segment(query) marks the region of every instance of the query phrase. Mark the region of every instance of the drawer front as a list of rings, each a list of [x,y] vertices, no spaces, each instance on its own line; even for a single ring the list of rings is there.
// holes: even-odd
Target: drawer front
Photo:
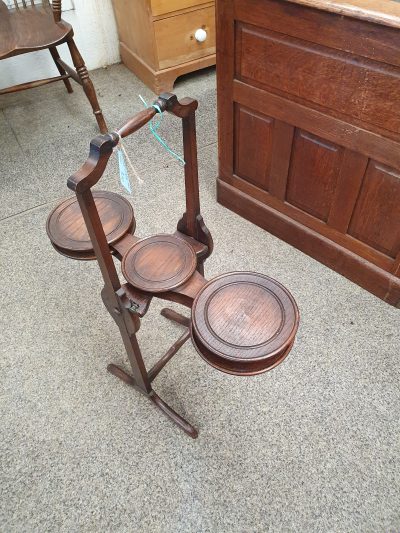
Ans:
[[[208,1],[206,0],[151,0],[151,10],[153,16],[157,16],[169,13],[176,11],[195,7],[200,6]]]
[[[236,77],[249,83],[274,89],[298,99],[307,105],[314,104],[317,108],[329,110],[331,114],[356,121],[370,127],[374,127],[400,135],[400,107],[398,103],[400,96],[400,69],[396,67],[371,60],[354,56],[343,52],[271,31],[244,24],[237,24],[237,42],[241,44],[237,47],[236,66]]]
[[[155,21],[154,26],[157,48],[159,68],[163,69],[194,60],[215,53],[215,25],[214,6],[209,8],[201,9]],[[207,36],[204,42],[198,42],[195,37],[195,33],[197,29],[205,29]]]

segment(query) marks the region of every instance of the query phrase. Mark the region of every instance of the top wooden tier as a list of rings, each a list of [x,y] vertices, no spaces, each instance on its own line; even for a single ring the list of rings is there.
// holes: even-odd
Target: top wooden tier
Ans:
[[[346,2],[327,0],[286,0],[294,3],[322,10],[368,21],[393,27],[400,28],[400,3],[390,0],[350,0]]]

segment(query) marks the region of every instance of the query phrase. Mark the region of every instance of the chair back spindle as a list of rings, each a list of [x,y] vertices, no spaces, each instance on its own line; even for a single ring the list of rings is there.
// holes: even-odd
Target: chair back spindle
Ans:
[[[62,0],[53,0],[52,5],[52,7],[54,18],[56,22],[60,22],[61,18],[62,4]]]
[[[22,8],[22,9],[32,7],[40,6],[47,7],[51,7],[55,11],[60,13],[59,21],[61,18],[61,10],[62,0],[57,0],[53,1],[53,4],[50,4],[50,0],[29,0],[29,4],[27,0],[6,0],[6,5],[9,9],[13,8],[18,10]]]
[[[29,81],[0,89],[0,95],[11,93],[45,85],[62,80],[69,94],[73,92],[71,79],[81,86],[90,104],[101,133],[107,133],[107,128],[97,97],[93,84],[84,61],[74,40],[74,35],[72,26],[61,18],[62,10],[62,0],[53,0],[51,4],[49,0],[0,0],[0,60],[9,58],[18,55],[47,49],[51,56],[58,71],[59,75],[37,80]],[[60,57],[57,47],[67,43],[73,64],[73,68]]]

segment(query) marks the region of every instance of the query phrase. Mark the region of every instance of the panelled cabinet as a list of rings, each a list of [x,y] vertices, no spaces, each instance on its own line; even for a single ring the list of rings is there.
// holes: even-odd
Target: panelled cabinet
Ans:
[[[199,0],[113,0],[114,11],[117,23],[120,43],[120,51],[122,62],[157,94],[171,91],[175,81],[178,76],[215,64],[215,9],[213,1]]]
[[[217,30],[219,157],[218,199],[221,203],[327,265],[391,304],[399,306],[400,294],[400,4],[387,0],[353,0],[348,3],[305,0],[217,0]]]

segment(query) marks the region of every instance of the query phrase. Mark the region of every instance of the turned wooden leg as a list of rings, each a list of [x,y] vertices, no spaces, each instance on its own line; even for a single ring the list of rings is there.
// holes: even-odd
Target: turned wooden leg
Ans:
[[[179,313],[169,308],[163,308],[160,314],[169,320],[184,326],[188,328],[190,327],[190,319]]]
[[[49,50],[51,55],[58,70],[61,76],[62,75],[66,75],[67,73],[63,67],[57,62],[60,58],[58,51],[56,47],[50,47]],[[63,81],[68,92],[68,93],[72,93],[73,89],[71,83],[69,79],[64,79]]]
[[[100,108],[95,90],[82,57],[73,39],[67,41],[71,56],[78,75],[81,81],[83,89],[91,105],[101,133],[107,133],[107,127],[102,112]]]

